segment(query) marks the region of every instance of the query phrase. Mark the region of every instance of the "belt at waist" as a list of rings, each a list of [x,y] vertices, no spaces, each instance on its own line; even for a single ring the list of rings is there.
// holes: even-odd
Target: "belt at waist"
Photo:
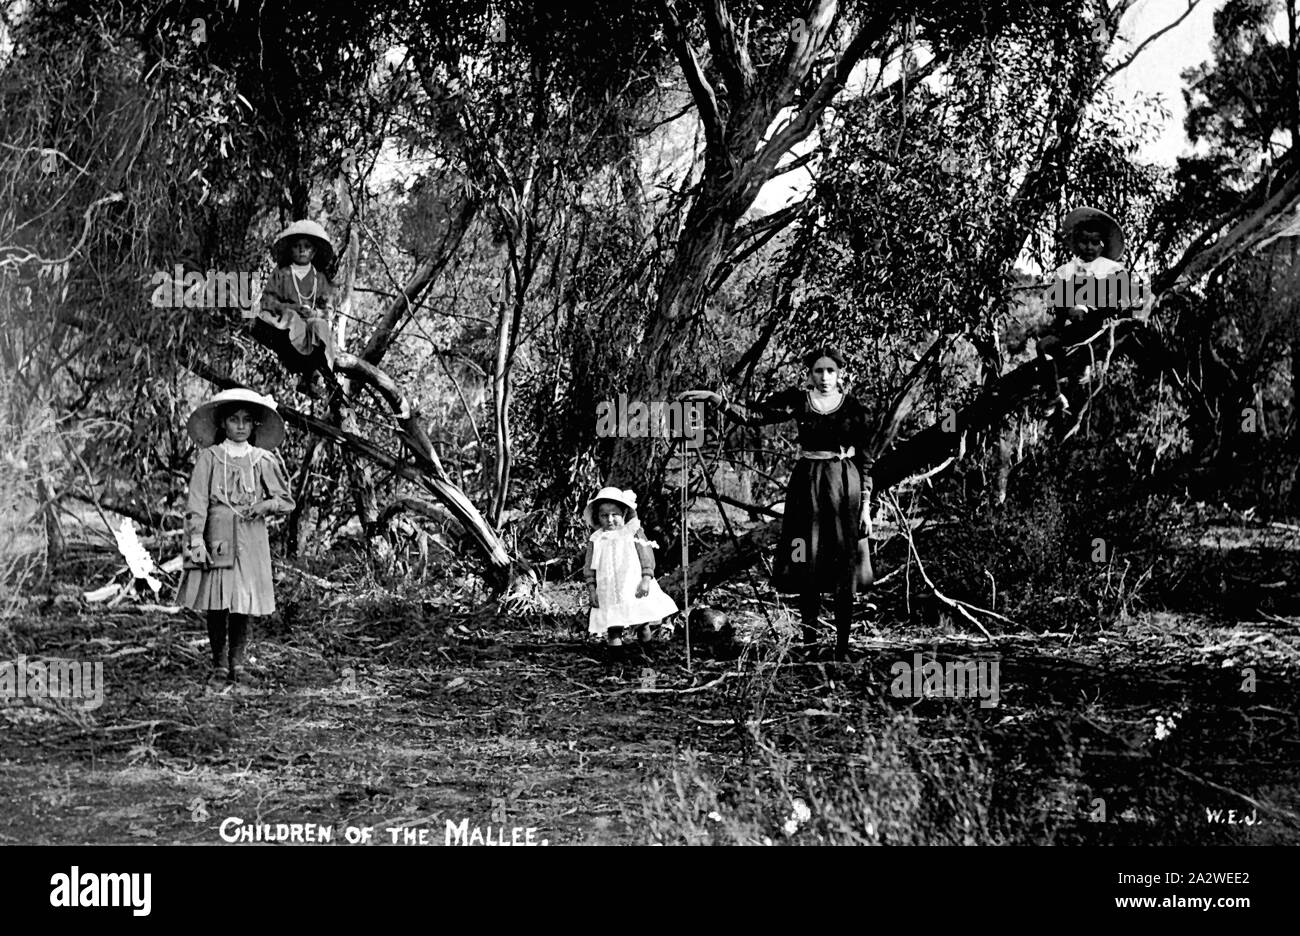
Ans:
[[[799,453],[799,458],[813,460],[844,460],[853,458],[856,453],[853,446],[848,446],[834,452],[828,451],[807,450],[801,449]]]

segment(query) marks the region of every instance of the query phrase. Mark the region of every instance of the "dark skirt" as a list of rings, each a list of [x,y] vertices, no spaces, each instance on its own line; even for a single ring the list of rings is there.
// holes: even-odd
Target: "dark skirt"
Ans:
[[[773,587],[782,594],[832,593],[843,587],[856,592],[857,546],[862,493],[860,472],[856,464],[848,459],[824,460],[799,459],[788,482],[780,539],[773,567]]]

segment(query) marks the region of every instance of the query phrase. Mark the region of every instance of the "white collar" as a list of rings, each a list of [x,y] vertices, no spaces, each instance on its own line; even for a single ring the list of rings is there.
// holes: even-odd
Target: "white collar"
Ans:
[[[226,438],[221,444],[222,448],[230,457],[242,457],[247,455],[252,451],[253,447],[247,440],[241,443],[235,443]]]
[[[1122,264],[1100,254],[1098,257],[1091,261],[1083,261],[1081,257],[1075,256],[1074,259],[1076,268],[1088,272],[1093,272],[1102,271],[1109,272],[1115,269],[1122,268]]]
[[[290,265],[295,276],[300,279],[305,277],[314,269],[310,263],[301,265],[295,263]]]
[[[599,529],[594,532],[591,537],[591,541],[596,541],[610,539],[619,539],[633,537],[641,528],[639,518],[627,522],[621,527],[610,530]]]
[[[839,392],[839,400],[832,406],[826,409],[819,408],[817,401],[824,398],[818,397],[811,388],[807,392],[807,396],[809,401],[809,405],[813,412],[822,415],[827,415],[838,410],[844,401],[845,393],[842,387]]]

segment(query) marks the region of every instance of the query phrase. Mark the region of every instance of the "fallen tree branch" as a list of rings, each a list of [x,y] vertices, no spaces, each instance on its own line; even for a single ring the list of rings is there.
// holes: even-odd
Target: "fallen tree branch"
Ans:
[[[722,674],[716,679],[702,685],[683,689],[659,688],[637,688],[625,690],[620,690],[619,694],[623,692],[630,692],[636,694],[668,694],[683,695],[701,692],[714,687],[731,678],[741,677],[745,673],[734,671],[730,671]]]
[[[888,501],[898,517],[899,526],[906,539],[911,557],[916,561],[919,573],[934,597],[944,605],[954,610],[976,626],[988,639],[992,640],[992,635],[970,611],[975,610],[1014,624],[1008,618],[959,600],[950,598],[942,593],[928,576],[915,545],[910,525],[896,498],[892,497]]]
[[[131,519],[150,531],[158,530],[161,526],[160,520],[154,518],[130,505],[102,497],[97,498],[90,494],[75,490],[62,491],[60,496],[94,505],[105,510]],[[183,527],[183,523],[178,524],[178,529]]]
[[[779,538],[782,520],[776,519],[755,528],[734,541],[728,541],[717,548],[692,561],[688,567],[692,596],[698,596],[751,566],[759,560],[765,549],[776,544]],[[683,571],[680,567],[658,579],[661,589],[681,602]]]
[[[325,591],[339,591],[344,586],[308,572],[294,565],[277,561],[274,566],[291,575],[299,578]]]
[[[781,513],[768,506],[750,503],[720,493],[716,495],[715,499],[722,503],[728,504],[743,510],[751,514],[762,514],[779,519],[782,515]]]

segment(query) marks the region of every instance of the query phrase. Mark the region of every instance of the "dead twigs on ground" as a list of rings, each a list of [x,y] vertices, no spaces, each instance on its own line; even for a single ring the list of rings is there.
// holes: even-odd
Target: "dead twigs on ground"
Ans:
[[[940,591],[928,575],[915,544],[910,524],[895,496],[885,498],[897,516],[900,533],[906,538],[910,557],[915,560],[920,575],[936,600],[955,611],[975,626],[991,641],[994,637],[975,616],[973,611],[1015,626],[1020,626],[1013,620],[996,612],[947,596]]]

